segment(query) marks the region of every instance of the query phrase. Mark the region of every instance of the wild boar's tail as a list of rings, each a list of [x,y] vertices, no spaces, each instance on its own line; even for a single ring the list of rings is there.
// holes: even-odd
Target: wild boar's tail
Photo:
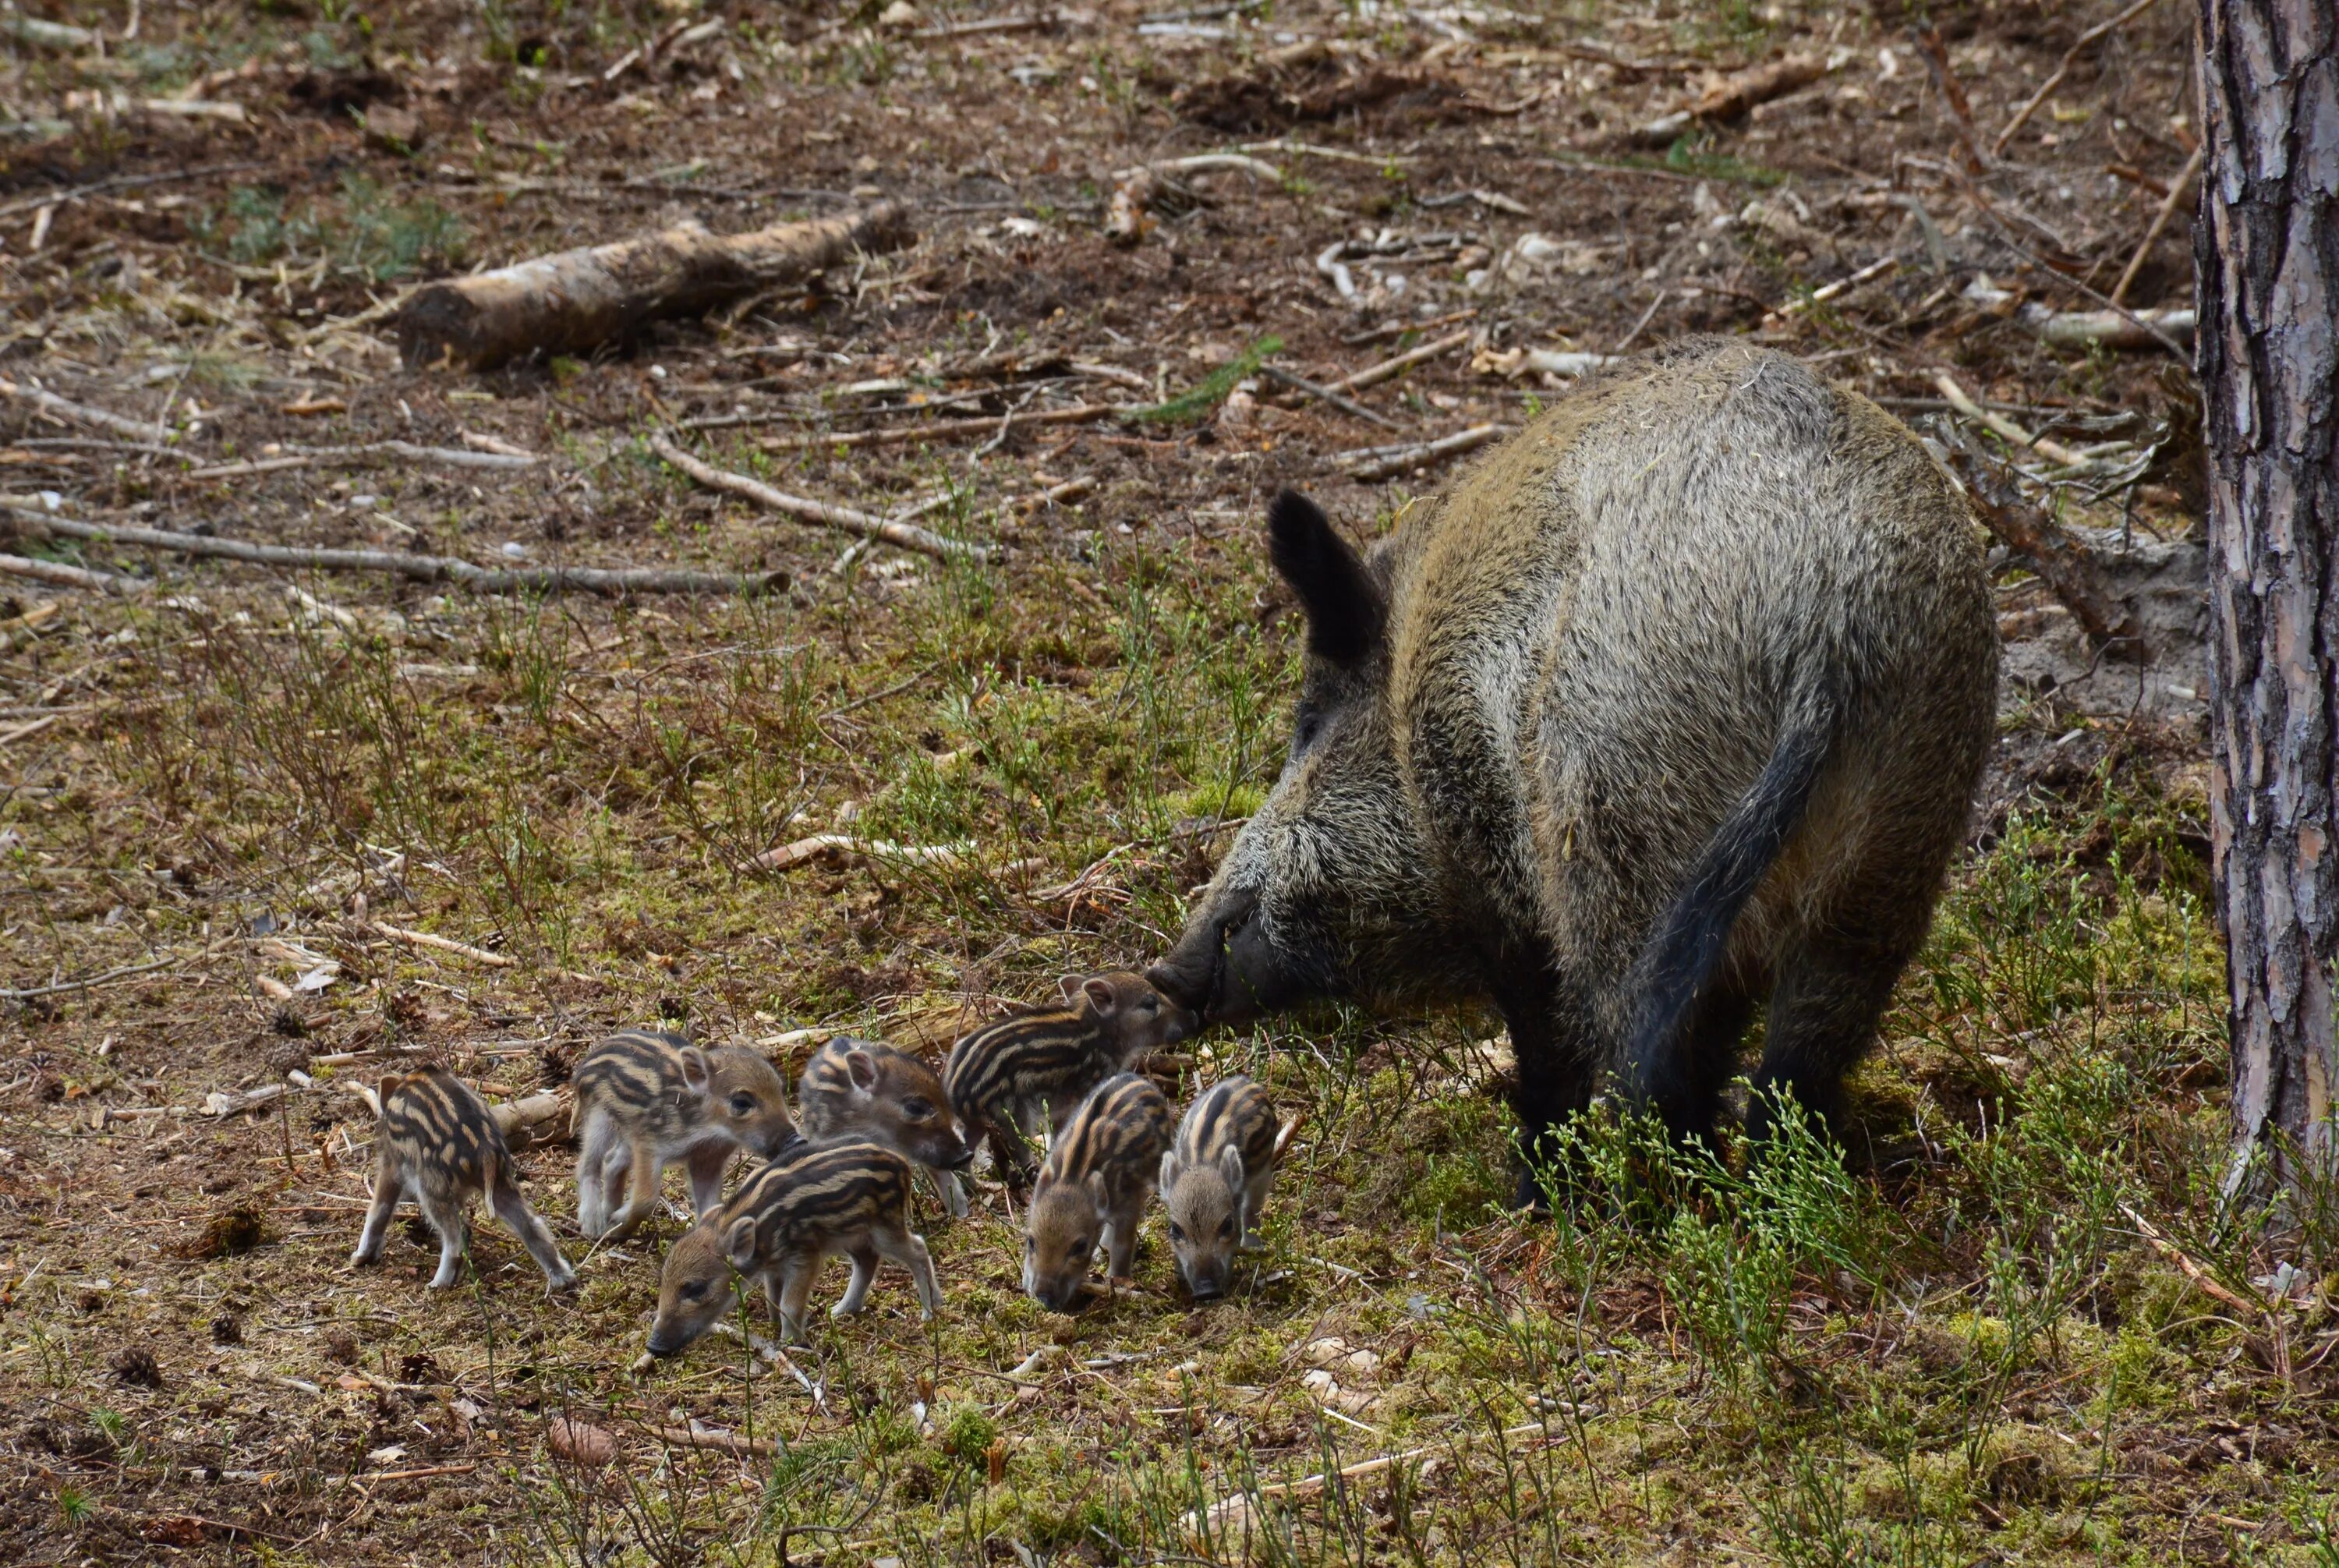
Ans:
[[[1639,1009],[1625,1063],[1625,1082],[1644,1103],[1670,1104],[1686,1072],[1696,1071],[1681,1049],[1680,1032],[1727,949],[1736,922],[1801,819],[1831,751],[1841,706],[1833,695],[1821,688],[1793,705],[1762,773],[1706,843],[1682,890],[1660,920],[1639,963]]]

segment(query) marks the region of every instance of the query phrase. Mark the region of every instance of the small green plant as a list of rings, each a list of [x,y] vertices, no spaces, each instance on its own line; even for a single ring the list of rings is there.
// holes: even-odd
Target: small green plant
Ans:
[[[1131,417],[1143,422],[1182,422],[1198,420],[1221,404],[1239,383],[1255,374],[1264,361],[1283,350],[1281,338],[1269,335],[1251,344],[1226,364],[1219,367],[1187,391],[1164,402],[1135,409]]]
[[[54,1495],[61,1520],[67,1528],[78,1528],[92,1518],[95,1511],[95,1504],[85,1493],[71,1484],[60,1483]]]

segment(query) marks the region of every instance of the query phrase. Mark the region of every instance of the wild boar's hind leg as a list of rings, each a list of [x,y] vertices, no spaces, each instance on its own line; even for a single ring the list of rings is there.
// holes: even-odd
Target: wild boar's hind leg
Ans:
[[[403,1178],[382,1176],[376,1180],[369,1211],[351,1263],[358,1265],[371,1264],[380,1256],[386,1231],[404,1191]]]
[[[561,1255],[545,1221],[528,1206],[517,1186],[504,1174],[489,1194],[489,1204],[495,1215],[518,1238],[547,1277],[550,1288],[563,1289],[575,1281],[575,1272]]]
[[[1748,1116],[1749,1137],[1759,1144],[1768,1136],[1778,1093],[1791,1094],[1809,1112],[1821,1136],[1827,1136],[1840,1115],[1841,1079],[1872,1040],[1898,977],[1920,942],[1855,942],[1817,936],[1783,962],[1770,1002],[1765,1055],[1752,1082],[1753,1095]]]

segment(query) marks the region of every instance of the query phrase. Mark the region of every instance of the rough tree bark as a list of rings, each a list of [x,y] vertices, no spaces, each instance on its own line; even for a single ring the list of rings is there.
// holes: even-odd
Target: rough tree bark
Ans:
[[[2262,1151],[2294,1178],[2339,1160],[2332,1115],[2339,1057],[2334,1033],[2334,961],[2339,959],[2339,16],[2328,0],[2201,0],[2202,82],[2207,165],[2196,241],[2198,294],[2197,358],[2210,468],[2209,524],[2213,869],[2227,943],[2236,1156],[2228,1191],[2237,1188]]]

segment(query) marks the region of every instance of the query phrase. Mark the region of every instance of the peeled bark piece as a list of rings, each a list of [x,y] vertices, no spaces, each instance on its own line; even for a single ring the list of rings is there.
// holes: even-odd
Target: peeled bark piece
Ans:
[[[763,289],[800,281],[845,260],[854,251],[890,248],[914,239],[905,204],[890,202],[834,218],[780,225],[736,235],[718,236],[695,222],[603,246],[574,250],[418,289],[396,317],[402,355],[410,367],[450,363],[483,370],[530,353],[586,350],[617,339],[652,319],[695,313]]]

